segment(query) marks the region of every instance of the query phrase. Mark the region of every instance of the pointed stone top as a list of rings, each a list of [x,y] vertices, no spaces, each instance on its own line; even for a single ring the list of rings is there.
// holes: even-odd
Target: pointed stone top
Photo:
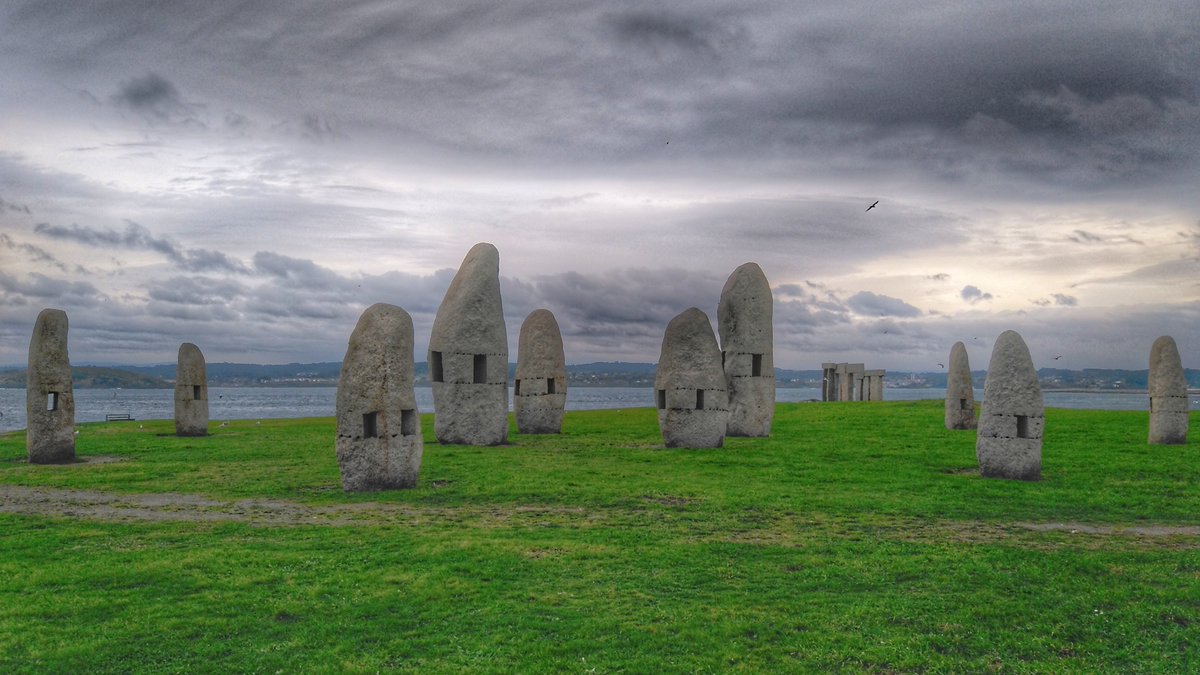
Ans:
[[[69,368],[67,361],[67,338],[69,323],[67,314],[63,310],[51,308],[41,310],[36,320],[32,339],[29,346],[29,367],[38,371],[52,371],[63,368]]]
[[[738,267],[728,278],[721,293],[718,309],[718,324],[722,349],[727,350],[757,352],[771,352],[773,339],[772,328],[773,307],[771,291],[768,281],[759,265],[752,261]]]
[[[1015,331],[1007,330],[1000,335],[994,344],[984,388],[984,400],[990,411],[1022,415],[1042,415],[1044,408],[1043,399],[1037,374],[1027,347],[1021,336]]]
[[[478,243],[468,252],[450,285],[437,312],[431,332],[430,349],[436,351],[448,349],[464,352],[507,354],[507,340],[499,281],[499,255],[496,247],[489,243]]]
[[[663,388],[664,378],[683,377],[687,382],[687,386],[725,389],[725,377],[720,365],[720,352],[708,317],[702,310],[692,307],[676,316],[669,322],[665,332],[656,377],[656,388]]]
[[[1187,383],[1179,352],[1175,341],[1170,336],[1161,336],[1153,343],[1150,356],[1148,386],[1150,396],[1186,396]]]
[[[545,377],[550,373],[565,376],[565,358],[560,328],[552,312],[546,309],[537,309],[527,316],[521,327],[518,350],[517,378],[532,377]]]
[[[182,343],[178,351],[178,360],[182,362],[186,360],[189,361],[198,360],[203,362],[203,356],[201,351],[196,344],[184,342],[186,343]]]

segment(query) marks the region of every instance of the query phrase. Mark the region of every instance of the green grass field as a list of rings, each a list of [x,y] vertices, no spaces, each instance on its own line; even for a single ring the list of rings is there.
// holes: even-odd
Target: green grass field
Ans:
[[[980,479],[974,471],[974,433],[944,430],[940,401],[779,405],[771,439],[729,439],[721,450],[663,450],[653,409],[569,413],[561,437],[511,436],[507,447],[438,446],[427,414],[420,487],[407,491],[346,495],[340,490],[332,419],[237,421],[205,438],[176,439],[170,422],[81,424],[73,466],[27,465],[23,432],[0,438],[0,672],[367,672],[399,670],[442,672],[1200,672],[1200,448],[1146,445],[1147,413],[1047,410],[1042,481],[1030,483]]]

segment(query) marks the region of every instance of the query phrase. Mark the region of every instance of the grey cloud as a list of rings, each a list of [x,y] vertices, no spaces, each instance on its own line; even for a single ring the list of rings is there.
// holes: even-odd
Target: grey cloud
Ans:
[[[1086,131],[1097,134],[1110,135],[1133,131],[1152,130],[1163,123],[1165,114],[1162,108],[1144,95],[1119,94],[1098,102],[1089,101],[1064,85],[1060,85],[1054,93],[1030,92],[1021,97],[1024,102],[1059,114],[1066,120]]]
[[[1061,306],[1070,306],[1072,307],[1077,305],[1078,301],[1076,297],[1060,293],[1056,293],[1051,296],[1054,300],[1054,304]]]
[[[1078,243],[1096,243],[1105,241],[1102,237],[1083,230],[1075,230],[1073,234],[1067,238]]]
[[[947,273],[937,273],[927,277],[928,279],[939,282],[946,281],[950,280],[950,275]]]
[[[993,299],[992,293],[986,293],[974,285],[967,285],[961,290],[960,297],[964,300],[972,304]]]
[[[58,259],[48,251],[38,246],[27,243],[18,243],[12,239],[8,234],[0,233],[0,243],[10,250],[24,252],[30,261],[36,263],[44,262],[55,267],[64,272],[70,271],[69,267]]]
[[[913,317],[921,315],[921,310],[914,306],[907,303],[900,299],[867,291],[863,291],[855,294],[846,300],[846,304],[857,314],[865,316],[882,316]]]
[[[150,73],[126,81],[121,84],[117,93],[112,98],[114,103],[137,112],[149,121],[193,124],[204,126],[196,117],[196,107],[185,102],[174,84],[156,73]]]
[[[740,27],[725,25],[689,14],[647,11],[641,10],[608,15],[604,21],[621,41],[646,50],[661,58],[670,50],[680,50],[681,56],[690,54],[717,57],[721,51],[745,42],[746,34]]]
[[[39,223],[34,228],[34,232],[53,239],[74,241],[89,246],[119,248],[134,250],[147,250],[157,252],[189,271],[221,271],[244,273],[249,271],[242,263],[220,252],[206,249],[184,249],[169,239],[154,236],[146,227],[126,219],[126,229],[122,232],[110,229],[100,229],[73,224],[68,227]]]
[[[93,304],[104,296],[99,289],[89,282],[53,278],[39,273],[28,273],[26,281],[0,271],[0,291],[6,299],[11,300],[17,295],[40,300],[60,300],[79,303]]]
[[[28,215],[32,213],[30,209],[27,205],[8,201],[0,197],[0,213],[7,212],[23,213]]]

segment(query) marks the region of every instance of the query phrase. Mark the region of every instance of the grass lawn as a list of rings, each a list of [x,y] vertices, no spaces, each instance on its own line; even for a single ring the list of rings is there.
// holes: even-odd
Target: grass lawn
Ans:
[[[1047,410],[1042,481],[1034,483],[981,479],[974,471],[974,433],[943,429],[941,401],[778,405],[771,439],[729,439],[721,450],[663,450],[653,409],[569,413],[561,436],[510,435],[510,445],[492,448],[437,445],[431,415],[424,416],[425,454],[417,490],[347,495],[340,490],[332,419],[236,421],[204,438],[175,438],[171,421],[80,424],[75,465],[29,466],[22,432],[0,435],[0,672],[369,672],[393,670],[513,672],[1200,672],[1200,448],[1188,446],[1148,446],[1146,412]]]

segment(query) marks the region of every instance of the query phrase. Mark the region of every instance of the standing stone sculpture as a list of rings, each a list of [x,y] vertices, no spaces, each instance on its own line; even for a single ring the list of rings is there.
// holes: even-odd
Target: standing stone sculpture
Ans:
[[[448,289],[435,317],[430,340],[428,361],[435,411],[435,434],[440,443],[485,446],[502,444],[507,440],[508,422],[508,349],[499,282],[499,253],[491,243],[478,243],[469,251]]]
[[[863,370],[863,382],[860,394],[863,401],[883,401],[884,379],[887,371],[883,369]]]
[[[1186,444],[1189,419],[1189,409],[1186,378],[1175,341],[1170,336],[1161,336],[1153,343],[1150,355],[1148,379],[1148,389],[1150,401],[1150,414],[1148,442],[1152,444]]]
[[[984,388],[984,397],[978,422],[976,452],[982,476],[1023,480],[1036,480],[1040,479],[1042,442],[1044,426],[1044,405],[1037,374],[1027,347],[1020,335],[1012,330],[1001,333],[994,345]]]
[[[336,400],[337,429],[336,452],[344,491],[364,491],[414,488],[417,484],[423,450],[423,443],[414,388],[413,325],[410,315],[399,307],[379,302],[364,311],[351,335],[339,377]]]
[[[690,308],[671,320],[665,330],[655,381],[656,399],[660,429],[666,446],[674,448],[718,448],[723,446],[729,419],[728,396],[719,348],[707,315],[697,308]]]
[[[57,309],[43,309],[37,317],[28,351],[27,390],[27,442],[28,462],[36,464],[68,463],[75,460],[75,435],[74,422],[75,410],[72,379],[68,353],[68,317],[64,311]]]
[[[178,350],[176,377],[174,393],[174,411],[176,436],[204,436],[208,434],[209,411],[208,390],[205,360],[199,348],[191,343],[183,343]]]
[[[741,265],[730,275],[721,293],[717,314],[723,365],[729,400],[729,425],[726,433],[730,436],[769,437],[775,406],[776,385],[773,362],[773,304],[770,286],[760,267],[752,262]]]
[[[971,375],[967,351],[963,342],[959,341],[954,344],[950,352],[945,403],[945,428],[953,430],[976,430],[975,403]]]
[[[514,414],[518,431],[524,434],[560,434],[565,410],[567,384],[564,349],[560,330],[554,315],[547,309],[537,309],[524,320],[520,331],[514,389]]]

